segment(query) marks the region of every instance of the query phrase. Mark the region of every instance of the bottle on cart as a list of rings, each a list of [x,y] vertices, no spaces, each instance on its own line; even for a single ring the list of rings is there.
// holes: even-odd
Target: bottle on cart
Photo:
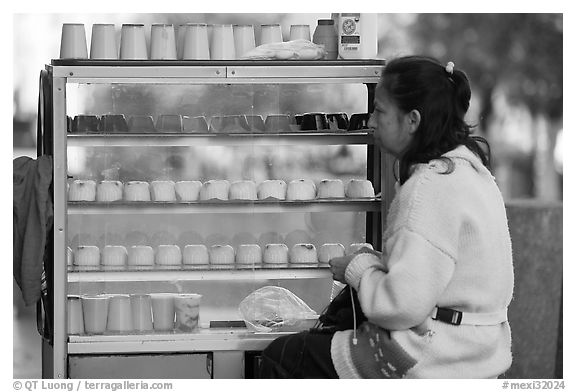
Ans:
[[[314,32],[313,37],[313,42],[319,45],[323,45],[327,53],[325,59],[329,60],[333,60],[337,59],[338,55],[338,35],[335,24],[333,19],[319,19],[318,24]]]
[[[377,14],[373,13],[341,13],[332,15],[333,20],[337,20],[338,44],[338,53],[340,58],[347,59],[369,59],[376,58],[378,51],[378,43]]]

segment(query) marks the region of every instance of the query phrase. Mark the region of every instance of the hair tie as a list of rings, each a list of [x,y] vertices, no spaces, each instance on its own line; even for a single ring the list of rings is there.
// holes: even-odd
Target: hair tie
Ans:
[[[448,74],[452,75],[454,70],[454,63],[450,61],[449,61],[446,66],[445,69]]]

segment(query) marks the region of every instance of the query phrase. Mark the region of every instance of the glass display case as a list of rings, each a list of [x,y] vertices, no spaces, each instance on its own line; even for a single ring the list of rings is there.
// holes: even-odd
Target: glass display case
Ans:
[[[248,378],[259,353],[274,338],[314,326],[315,317],[263,331],[247,326],[237,307],[253,291],[269,285],[286,288],[305,302],[318,316],[340,288],[333,281],[327,262],[330,252],[351,252],[356,245],[368,243],[380,251],[383,217],[393,193],[391,170],[383,162],[366,123],[383,62],[379,60],[303,61],[141,61],[55,60],[46,69],[42,115],[42,153],[54,156],[54,211],[53,278],[50,283],[53,305],[53,336],[43,344],[44,376],[56,378]]]

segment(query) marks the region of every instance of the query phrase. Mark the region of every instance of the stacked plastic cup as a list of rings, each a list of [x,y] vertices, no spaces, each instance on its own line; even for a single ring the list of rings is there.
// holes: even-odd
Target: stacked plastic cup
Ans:
[[[210,43],[210,58],[213,60],[233,60],[236,56],[234,43],[233,28],[232,24],[215,24],[213,27],[212,35]]]
[[[87,59],[88,57],[85,31],[84,24],[74,23],[65,23],[62,27],[61,43],[60,50],[60,59]]]
[[[143,24],[123,24],[121,30],[120,59],[125,60],[148,60],[148,51],[144,26]]]
[[[115,28],[114,24],[94,24],[92,27],[92,31],[90,51],[90,59],[118,59],[118,51],[115,34]]]
[[[177,59],[177,56],[174,27],[170,24],[153,24],[151,27],[151,39],[150,58],[154,60],[173,60]]]
[[[233,27],[235,50],[236,54],[236,58],[240,58],[246,53],[255,48],[255,44],[254,25],[234,25]]]
[[[210,60],[209,38],[207,25],[203,23],[191,23],[186,25],[184,36],[182,58],[186,60]]]

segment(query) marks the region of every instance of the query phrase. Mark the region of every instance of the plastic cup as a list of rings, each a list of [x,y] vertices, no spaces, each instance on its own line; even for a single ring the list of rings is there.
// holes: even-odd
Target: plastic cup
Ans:
[[[107,330],[111,332],[131,332],[133,329],[132,315],[130,299],[130,295],[112,295],[109,300]]]
[[[82,297],[82,306],[84,321],[84,328],[86,333],[91,334],[103,334],[106,330],[108,315],[109,299],[108,295],[88,295]]]
[[[107,114],[101,116],[100,121],[100,132],[109,133],[124,133],[128,132],[128,126],[124,114]]]
[[[144,294],[130,294],[130,300],[132,315],[133,327],[135,331],[144,332],[153,330],[152,315],[152,301],[150,295]]]
[[[88,57],[85,31],[84,24],[72,23],[66,23],[62,25],[62,30],[60,52],[60,59],[87,59]]]
[[[148,54],[144,24],[123,24],[121,30],[120,59],[127,60],[148,60]]]
[[[183,332],[190,332],[197,328],[198,324],[200,305],[202,295],[198,294],[178,294],[174,296],[174,301],[176,313],[176,329]]]
[[[210,56],[208,32],[208,28],[206,24],[202,23],[191,23],[184,26],[184,34],[182,54],[182,58],[185,60],[209,60]]]
[[[260,44],[266,44],[279,42],[283,42],[281,28],[280,24],[265,24],[261,25],[261,29]]]
[[[261,115],[245,115],[248,126],[252,133],[253,132],[260,133],[265,131],[265,128],[264,121]]]
[[[368,113],[354,113],[350,118],[348,129],[350,131],[369,129],[368,124],[368,123],[370,116]]]
[[[175,313],[174,294],[168,293],[154,293],[150,295],[152,302],[153,326],[155,331],[170,331],[174,329],[174,319]]]
[[[295,25],[291,25],[290,30],[290,40],[304,39],[310,41],[311,41],[310,26],[308,25],[301,24],[297,24]]]
[[[193,133],[196,132],[200,133],[204,133],[208,132],[208,127],[205,116],[188,117],[190,116],[183,116],[183,132]]]
[[[174,132],[178,133],[182,132],[182,115],[163,114],[159,116],[156,125],[156,129],[161,132]]]
[[[68,334],[73,335],[80,334],[84,334],[84,320],[82,308],[82,300],[80,296],[68,296],[67,306],[68,312]]]
[[[283,132],[291,132],[290,123],[290,117],[287,115],[278,114],[280,115],[273,114],[267,116],[265,120],[265,131],[270,133]]]
[[[325,113],[305,113],[303,115],[301,125],[300,123],[301,130],[320,130],[329,129],[328,121]]]
[[[154,124],[153,117],[149,115],[132,115],[128,121],[128,128],[129,132],[151,133],[155,132],[155,128]]]
[[[255,40],[254,29],[253,25],[234,25],[233,27],[234,39],[236,58],[241,58],[245,54],[251,50],[255,48]]]
[[[151,51],[150,58],[157,60],[173,60],[177,59],[175,36],[174,28],[172,24],[153,24],[151,27]]]
[[[213,60],[232,60],[236,57],[234,41],[233,28],[231,24],[215,24],[213,27],[212,36],[210,42],[210,58]]]
[[[92,29],[90,52],[90,59],[118,59],[118,51],[115,34],[115,24],[93,24]]]
[[[180,24],[176,29],[176,48],[177,56],[178,60],[183,58],[183,54],[184,42],[187,24]]]

